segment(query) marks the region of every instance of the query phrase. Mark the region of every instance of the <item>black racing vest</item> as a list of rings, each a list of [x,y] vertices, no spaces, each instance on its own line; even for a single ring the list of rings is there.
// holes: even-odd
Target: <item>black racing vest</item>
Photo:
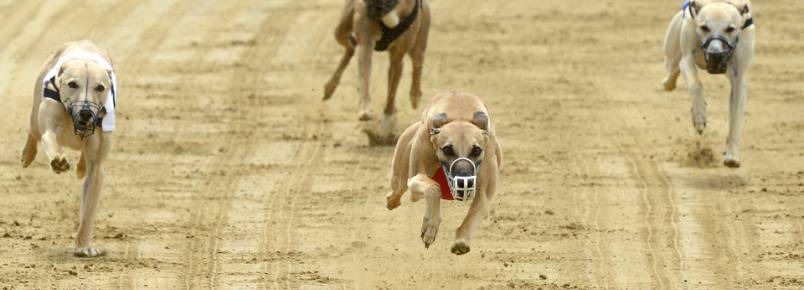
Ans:
[[[416,0],[415,6],[412,12],[407,16],[400,21],[396,27],[391,28],[386,25],[381,21],[379,21],[380,27],[382,31],[382,37],[376,42],[375,47],[375,51],[386,51],[390,45],[404,33],[414,22],[418,16],[420,8],[420,4],[421,0]]]

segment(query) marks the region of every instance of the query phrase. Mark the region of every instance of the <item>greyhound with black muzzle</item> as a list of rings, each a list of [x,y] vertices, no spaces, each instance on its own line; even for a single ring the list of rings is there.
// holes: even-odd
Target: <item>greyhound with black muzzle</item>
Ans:
[[[726,166],[735,168],[740,166],[739,156],[740,134],[747,90],[746,74],[753,55],[755,43],[755,28],[750,0],[690,0],[684,4],[682,10],[677,13],[669,25],[664,42],[667,69],[669,74],[664,81],[664,88],[668,91],[674,91],[679,74],[683,74],[692,98],[691,114],[694,127],[700,135],[706,127],[706,104],[703,94],[703,88],[698,76],[697,67],[704,69],[711,74],[727,74],[731,84],[729,119],[729,129],[724,160]]]
[[[80,180],[85,177],[82,202],[80,209],[80,220],[74,255],[82,257],[93,257],[103,255],[105,250],[90,245],[96,209],[103,183],[103,175],[102,164],[110,151],[113,133],[115,129],[115,110],[117,91],[116,78],[112,64],[107,52],[88,40],[66,43],[49,58],[36,81],[28,137],[22,156],[22,167],[28,167],[35,160],[40,142],[54,172],[58,174],[70,170],[70,165],[63,153],[62,146],[81,151],[81,156],[77,166],[77,176]],[[102,130],[95,130],[98,125]]]
[[[456,233],[456,239],[451,249],[452,253],[460,255],[470,252],[470,242],[473,232],[488,213],[490,202],[495,193],[502,156],[500,146],[497,141],[488,110],[479,97],[470,94],[450,92],[444,92],[434,97],[431,103],[423,112],[422,120],[408,127],[402,134],[397,143],[392,164],[391,191],[386,197],[388,209],[394,209],[401,205],[401,197],[409,190],[413,202],[426,198],[426,210],[421,231],[421,237],[427,249],[434,242],[440,225],[441,217],[441,199],[471,202],[468,213]]]
[[[388,78],[387,98],[382,118],[376,126],[364,126],[364,131],[373,145],[392,145],[396,139],[395,128],[396,118],[395,98],[402,74],[405,55],[409,55],[413,64],[410,100],[414,110],[418,105],[422,96],[421,85],[421,78],[430,25],[430,8],[427,0],[347,0],[335,31],[336,40],[346,49],[336,70],[324,87],[324,100],[330,99],[339,84],[342,75],[354,54],[358,53],[358,72],[359,120],[365,122],[375,119],[371,106],[371,100],[369,87],[370,81],[372,57],[374,51],[380,52],[389,51],[390,63]]]

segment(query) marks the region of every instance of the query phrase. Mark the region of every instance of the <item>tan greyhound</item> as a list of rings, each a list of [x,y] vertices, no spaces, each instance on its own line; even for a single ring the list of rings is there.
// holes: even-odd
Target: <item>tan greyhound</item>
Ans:
[[[346,50],[335,72],[325,86],[324,100],[330,99],[337,87],[345,69],[356,51],[358,55],[358,69],[359,121],[368,121],[374,118],[371,106],[371,100],[369,87],[370,81],[372,55],[374,51],[388,51],[390,55],[387,98],[383,116],[378,129],[370,129],[364,130],[375,144],[392,144],[395,140],[395,97],[402,73],[404,56],[409,55],[413,62],[412,83],[410,93],[410,98],[413,108],[417,108],[422,95],[421,86],[421,78],[427,44],[430,22],[430,8],[427,0],[346,0],[339,22],[335,30],[335,38]]]
[[[408,127],[401,135],[396,146],[392,165],[391,192],[387,197],[387,208],[393,209],[401,205],[401,197],[409,190],[413,202],[426,198],[426,210],[421,231],[421,237],[426,248],[430,246],[435,240],[441,220],[441,198],[462,201],[472,201],[469,210],[461,225],[456,232],[456,238],[451,250],[454,254],[461,255],[470,252],[470,242],[473,233],[489,211],[489,204],[495,193],[502,161],[501,148],[497,141],[488,110],[479,97],[467,93],[444,92],[434,97],[431,103],[423,112],[422,120]]]

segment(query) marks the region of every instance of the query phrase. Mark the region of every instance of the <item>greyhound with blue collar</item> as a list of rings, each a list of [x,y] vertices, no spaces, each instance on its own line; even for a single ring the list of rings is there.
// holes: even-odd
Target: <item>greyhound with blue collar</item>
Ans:
[[[396,145],[392,164],[391,191],[386,198],[386,207],[391,210],[400,206],[402,197],[408,190],[413,203],[426,197],[426,209],[421,230],[421,237],[426,249],[434,242],[441,222],[441,199],[471,203],[466,216],[457,231],[451,252],[460,256],[470,251],[470,244],[473,233],[489,212],[490,203],[495,193],[502,161],[501,148],[497,140],[488,110],[479,97],[471,94],[451,92],[443,92],[433,98],[429,106],[423,112],[421,121],[414,123],[403,132]]]
[[[65,43],[47,61],[36,81],[30,118],[30,128],[22,155],[22,166],[25,168],[31,165],[36,157],[40,141],[52,170],[58,174],[68,171],[71,166],[64,155],[62,146],[82,152],[77,167],[77,179],[85,178],[80,212],[80,220],[74,255],[81,257],[94,257],[103,255],[105,250],[91,245],[92,228],[104,177],[102,166],[110,150],[115,123],[115,112],[117,84],[113,66],[107,52],[88,40]]]
[[[342,75],[354,54],[358,53],[358,74],[359,120],[366,122],[375,118],[371,108],[371,100],[369,87],[370,81],[372,57],[374,51],[380,52],[389,51],[390,61],[386,104],[378,128],[367,127],[364,131],[369,137],[373,144],[382,145],[392,145],[396,138],[394,132],[395,122],[395,98],[402,74],[404,56],[409,55],[413,64],[410,100],[414,109],[418,107],[422,95],[421,86],[421,78],[430,25],[430,8],[427,0],[346,0],[339,22],[335,30],[335,38],[346,50],[336,70],[324,87],[324,100],[330,99],[339,84]]]
[[[697,68],[705,69],[710,74],[726,74],[730,81],[731,86],[728,134],[724,160],[726,166],[735,168],[740,166],[739,150],[741,135],[741,128],[747,91],[746,75],[753,56],[755,44],[755,27],[752,15],[752,8],[750,0],[689,0],[672,20],[667,30],[664,45],[668,75],[663,82],[665,90],[674,91],[679,74],[683,74],[692,98],[691,114],[694,127],[700,135],[706,127],[706,104],[703,94],[703,87],[699,79]]]

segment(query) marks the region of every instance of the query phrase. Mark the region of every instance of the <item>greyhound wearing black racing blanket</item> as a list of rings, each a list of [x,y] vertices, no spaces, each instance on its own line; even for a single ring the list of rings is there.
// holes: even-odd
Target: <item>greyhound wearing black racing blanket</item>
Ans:
[[[330,99],[338,86],[342,75],[354,54],[358,54],[358,69],[359,121],[369,121],[375,118],[371,108],[371,100],[369,87],[370,81],[372,55],[374,51],[388,51],[390,55],[390,65],[388,79],[387,99],[382,118],[377,129],[365,129],[373,144],[382,145],[391,145],[397,139],[394,130],[396,121],[395,112],[395,101],[397,89],[402,75],[404,55],[409,55],[413,65],[410,99],[413,109],[417,108],[422,96],[421,85],[421,78],[430,25],[430,8],[427,0],[347,0],[335,31],[335,39],[346,49],[336,70],[325,86],[324,100]]]

